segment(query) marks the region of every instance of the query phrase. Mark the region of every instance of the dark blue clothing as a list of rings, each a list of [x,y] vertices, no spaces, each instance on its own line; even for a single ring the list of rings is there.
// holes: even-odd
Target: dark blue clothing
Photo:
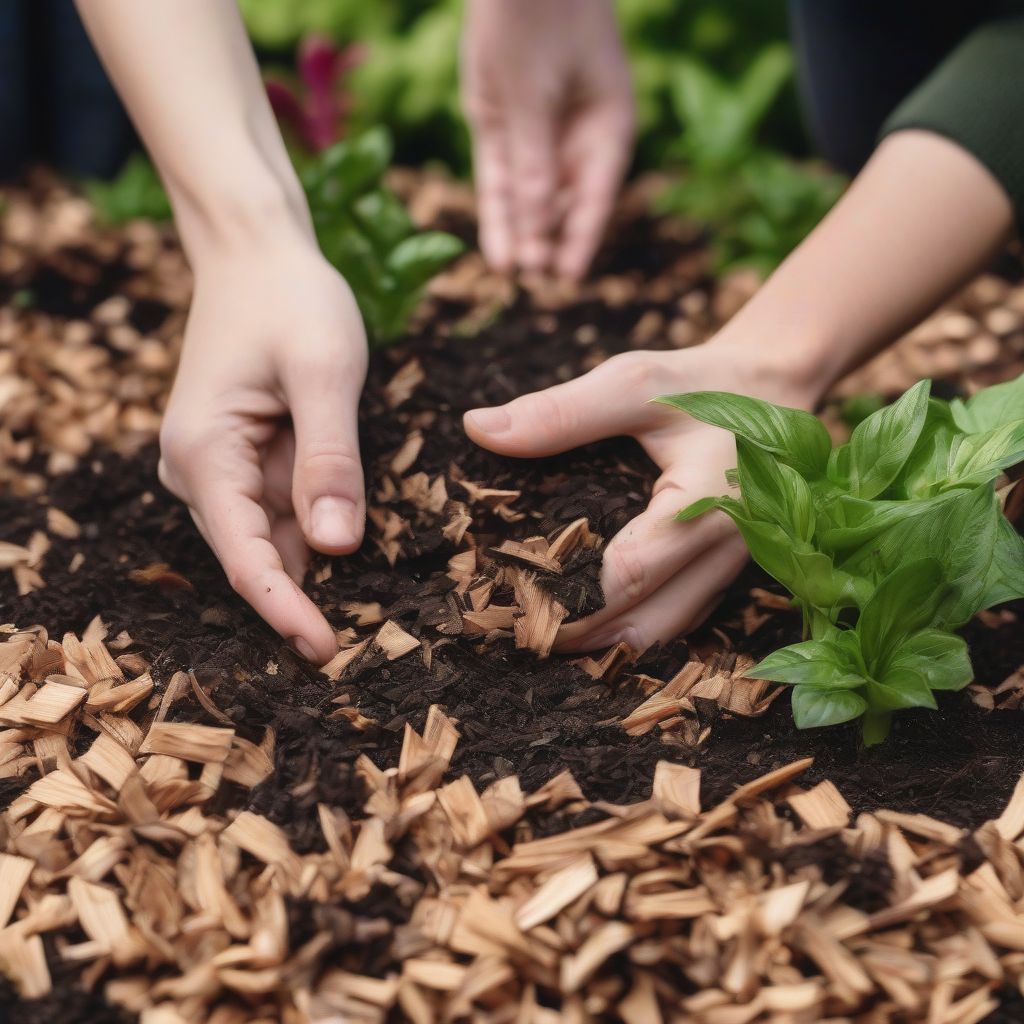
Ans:
[[[117,96],[93,50],[71,0],[0,0],[0,179],[11,179],[32,162],[44,162],[74,176],[109,176],[118,169],[135,144],[134,132]]]

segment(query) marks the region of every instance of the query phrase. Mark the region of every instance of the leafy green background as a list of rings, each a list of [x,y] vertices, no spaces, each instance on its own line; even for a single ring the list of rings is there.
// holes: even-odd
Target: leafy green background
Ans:
[[[799,117],[784,0],[615,0],[634,80],[639,124],[634,171],[656,168],[669,173],[671,182],[659,199],[659,209],[707,226],[714,269],[722,271],[746,265],[768,274],[808,233],[842,192],[844,180],[807,160],[809,153]],[[350,101],[349,136],[384,127],[393,139],[395,162],[410,165],[442,163],[458,175],[470,174],[469,139],[459,103],[457,55],[465,0],[239,0],[264,71],[278,80],[295,79],[296,47],[311,34],[325,35],[341,48],[358,45],[364,56],[343,86]],[[136,161],[113,183],[90,191],[104,219],[120,223],[135,216],[164,217],[167,211],[156,176]]]

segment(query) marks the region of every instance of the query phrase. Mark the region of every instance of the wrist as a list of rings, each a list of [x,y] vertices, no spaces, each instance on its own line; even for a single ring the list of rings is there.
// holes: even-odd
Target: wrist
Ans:
[[[175,218],[188,258],[196,269],[210,260],[263,250],[266,246],[315,245],[315,237],[301,186],[290,167],[286,173],[276,172],[264,166],[256,166],[229,181],[221,181],[218,177],[206,178],[201,189],[168,181],[168,188],[175,214]]]
[[[840,347],[832,341],[829,332],[814,329],[805,324],[789,325],[777,322],[745,324],[739,314],[705,344],[708,351],[728,365],[736,377],[736,390],[782,405],[813,410],[820,404],[840,373],[834,364],[834,355]]]

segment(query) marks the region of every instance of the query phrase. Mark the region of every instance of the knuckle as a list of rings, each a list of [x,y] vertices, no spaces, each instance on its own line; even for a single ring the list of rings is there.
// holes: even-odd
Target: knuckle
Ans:
[[[161,463],[168,478],[172,479],[176,477],[181,467],[189,464],[197,453],[205,446],[204,440],[200,434],[187,424],[169,416],[164,419],[160,429],[159,442],[161,454]]]
[[[559,400],[547,392],[541,392],[531,397],[525,411],[532,426],[546,442],[559,443],[576,432],[579,418],[570,404]]]
[[[313,473],[329,472],[333,474],[339,473],[349,476],[357,474],[361,475],[361,464],[358,452],[348,443],[341,441],[315,441],[306,443],[302,452],[301,463],[303,471]]]
[[[604,373],[614,377],[619,387],[628,392],[649,392],[658,384],[658,380],[665,375],[658,373],[658,368],[647,353],[629,352],[616,355],[607,360],[601,368]]]
[[[639,546],[631,541],[610,544],[606,552],[605,561],[614,584],[625,598],[630,601],[637,601],[645,594],[646,573]]]

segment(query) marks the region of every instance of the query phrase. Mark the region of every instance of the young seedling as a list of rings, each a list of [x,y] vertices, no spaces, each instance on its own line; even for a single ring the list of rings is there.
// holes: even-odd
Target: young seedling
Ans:
[[[1003,515],[995,484],[1004,470],[1024,461],[1024,377],[983,391],[968,400],[948,403],[929,397],[930,381],[920,382],[894,403],[860,420],[847,443],[834,448],[826,430],[813,415],[743,396],[709,391],[668,397],[659,400],[736,435],[738,468],[730,477],[739,494],[700,500],[678,514],[683,521],[717,509],[730,516],[740,530],[755,561],[791,592],[793,603],[803,611],[806,641],[775,653],[750,672],[751,676],[792,684],[795,721],[802,728],[838,723],[862,716],[865,742],[877,743],[886,736],[893,711],[908,707],[935,707],[932,691],[963,688],[972,675],[964,642],[952,632],[982,609],[1024,595],[1024,541]]]
[[[428,281],[463,251],[463,244],[455,237],[440,231],[418,232],[401,202],[381,182],[393,154],[389,135],[379,127],[353,139],[335,144],[304,169],[302,179],[321,250],[350,284],[360,306],[372,344],[385,344],[402,335]]]

